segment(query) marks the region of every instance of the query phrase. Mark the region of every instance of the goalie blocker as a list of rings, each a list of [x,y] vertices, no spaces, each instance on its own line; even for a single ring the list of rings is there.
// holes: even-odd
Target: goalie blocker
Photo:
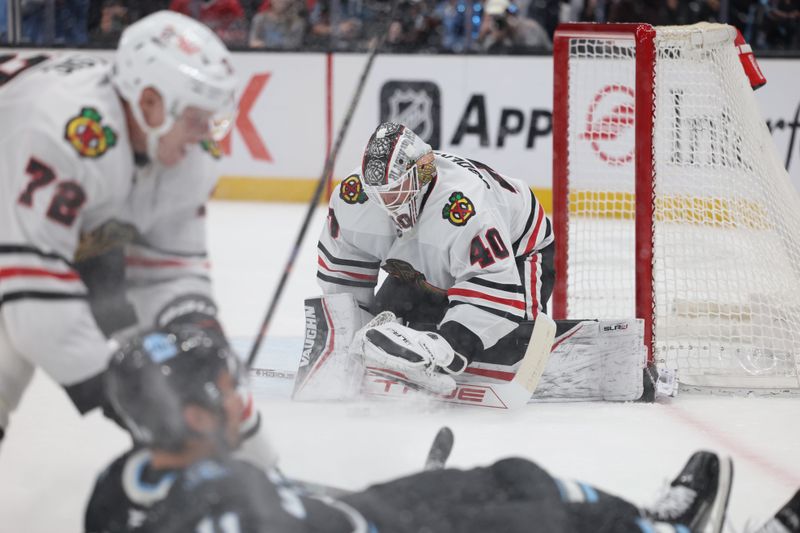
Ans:
[[[455,375],[456,388],[447,394],[432,396],[444,402],[504,409],[512,408],[531,399],[536,400],[600,400],[623,401],[640,399],[645,391],[642,374],[646,361],[646,351],[643,341],[643,321],[636,319],[606,320],[560,320],[548,332],[549,317],[544,316],[537,324],[525,322],[468,366],[461,374]],[[293,397],[300,400],[327,400],[350,399],[362,395],[387,397],[412,397],[419,393],[390,368],[367,368],[363,362],[361,342],[353,342],[357,332],[371,319],[371,315],[359,308],[351,294],[336,294],[305,300],[306,334]],[[521,389],[512,386],[523,381],[530,387],[521,403],[514,399]]]

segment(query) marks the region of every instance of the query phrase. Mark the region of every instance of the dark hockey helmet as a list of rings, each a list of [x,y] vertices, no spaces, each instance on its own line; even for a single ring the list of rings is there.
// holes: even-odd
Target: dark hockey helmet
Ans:
[[[391,122],[384,122],[378,126],[368,141],[362,160],[362,176],[365,192],[388,212],[400,231],[409,230],[416,221],[419,211],[419,191],[436,177],[436,169],[432,148],[406,126]]]
[[[168,330],[153,330],[137,336],[113,355],[105,376],[106,394],[114,409],[137,444],[173,450],[180,449],[192,432],[183,419],[183,406],[195,404],[224,416],[222,405],[223,396],[216,383],[222,371],[226,370],[239,381],[242,373],[242,365],[221,334],[192,325],[182,325]]]

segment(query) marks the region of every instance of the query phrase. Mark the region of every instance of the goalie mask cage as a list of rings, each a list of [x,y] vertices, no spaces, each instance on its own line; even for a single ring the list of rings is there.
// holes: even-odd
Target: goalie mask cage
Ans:
[[[781,164],[734,46],[735,29],[725,25],[703,23],[684,27],[654,27],[644,24],[561,24],[554,38],[554,104],[553,181],[557,279],[552,300],[555,318],[609,318],[632,315],[644,319],[650,363],[677,369],[680,381],[686,385],[731,389],[797,391],[800,354],[800,200]]]

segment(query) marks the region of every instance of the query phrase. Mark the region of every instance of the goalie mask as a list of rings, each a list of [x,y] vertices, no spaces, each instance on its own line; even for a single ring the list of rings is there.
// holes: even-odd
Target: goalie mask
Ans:
[[[436,177],[436,168],[432,148],[407,127],[396,123],[386,122],[379,125],[371,137],[365,150],[362,162],[362,174],[365,193],[388,212],[401,234],[415,226],[419,213],[419,192]]]
[[[112,356],[105,378],[105,386],[107,397],[137,445],[150,446],[168,450],[180,450],[188,438],[197,434],[186,423],[183,412],[185,406],[191,404],[199,406],[219,416],[220,428],[211,437],[228,447],[223,434],[226,417],[223,406],[224,396],[217,383],[223,372],[228,372],[236,384],[243,382],[242,365],[222,337],[192,325],[165,331],[153,330],[137,336]]]

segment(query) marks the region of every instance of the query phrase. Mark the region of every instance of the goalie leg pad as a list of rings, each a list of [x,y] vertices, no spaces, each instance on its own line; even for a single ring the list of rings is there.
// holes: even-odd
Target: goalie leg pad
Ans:
[[[356,334],[372,317],[360,308],[351,293],[329,295],[305,300],[306,329],[304,342],[292,399],[303,400],[335,400],[351,398],[359,394],[364,371],[361,358],[352,356],[350,352],[350,346]]]
[[[643,339],[643,320],[638,319],[612,320],[559,321],[561,335],[557,337],[546,368],[533,398],[537,400],[544,399],[557,399],[626,401],[639,399],[643,393],[642,371],[646,364],[647,352]]]

